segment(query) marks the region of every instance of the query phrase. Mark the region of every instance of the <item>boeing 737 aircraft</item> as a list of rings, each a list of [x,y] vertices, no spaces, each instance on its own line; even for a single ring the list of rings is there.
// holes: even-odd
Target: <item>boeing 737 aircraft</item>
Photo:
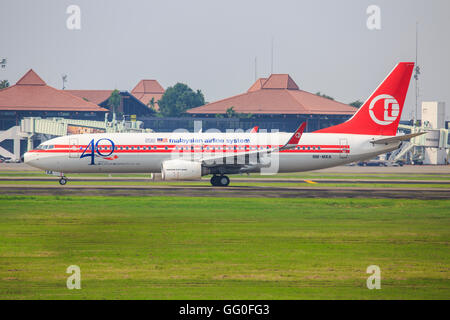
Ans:
[[[47,141],[25,154],[24,161],[28,164],[37,168],[58,173],[61,186],[67,183],[66,173],[162,173],[162,180],[198,180],[204,175],[212,174],[211,182],[212,186],[229,186],[230,180],[226,174],[255,173],[268,174],[282,172],[295,172],[320,169],[367,159],[397,149],[403,140],[407,140],[419,134],[396,135],[399,122],[414,66],[414,63],[402,62],[397,65],[355,114],[347,121],[341,124],[309,133],[303,133],[306,123],[301,124],[294,134],[276,132],[264,133],[255,128],[249,133],[200,132],[196,133],[181,132],[167,133],[109,133],[73,135],[55,138]]]

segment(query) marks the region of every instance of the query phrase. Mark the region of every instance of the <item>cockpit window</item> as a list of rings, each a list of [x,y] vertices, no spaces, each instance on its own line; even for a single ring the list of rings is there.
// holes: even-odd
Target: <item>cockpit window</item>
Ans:
[[[52,149],[56,146],[52,145],[41,145],[43,144],[39,145],[36,149],[37,150],[43,150]]]

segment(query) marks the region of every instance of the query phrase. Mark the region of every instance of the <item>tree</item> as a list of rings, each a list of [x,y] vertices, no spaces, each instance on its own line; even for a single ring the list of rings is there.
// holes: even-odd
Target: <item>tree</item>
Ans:
[[[322,94],[320,91],[315,94],[317,95],[331,100],[334,100],[334,98],[325,94]]]
[[[116,113],[117,111],[118,106],[119,108],[121,98],[120,95],[120,93],[116,88],[111,94],[108,100],[108,105],[110,109],[113,113]]]
[[[156,108],[155,104],[156,106],[156,102],[153,96],[150,101],[149,101],[147,105],[149,108],[152,114],[158,113],[157,112]]]
[[[234,106],[233,106],[229,108],[228,107],[225,114],[223,116],[222,114],[222,119],[225,115],[228,118],[246,118],[250,118],[254,115],[250,113],[241,113],[237,112],[234,110]],[[217,118],[217,115],[216,116]]]
[[[196,107],[201,106],[205,104],[205,100],[203,94],[199,89],[195,92],[188,86],[186,84],[178,83],[171,87],[167,88],[167,89],[162,97],[158,102],[159,107],[159,111],[163,116],[170,117],[175,117],[180,116],[186,112],[186,110]]]
[[[0,82],[0,89],[3,89],[9,87],[10,85],[8,80],[3,80],[1,81]]]
[[[357,100],[351,103],[349,103],[349,105],[354,107],[356,108],[360,108],[363,104],[363,102],[359,100]]]
[[[235,117],[237,113],[236,112],[234,109],[234,106],[231,107],[226,110],[226,114],[228,118],[230,118]]]

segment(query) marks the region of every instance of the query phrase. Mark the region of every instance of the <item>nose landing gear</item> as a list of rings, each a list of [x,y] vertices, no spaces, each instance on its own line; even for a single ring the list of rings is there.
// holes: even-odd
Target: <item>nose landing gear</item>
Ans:
[[[61,185],[65,185],[67,183],[68,179],[64,176],[62,176],[59,180],[59,184]]]
[[[212,186],[219,186],[224,187],[229,185],[230,181],[230,180],[227,176],[223,175],[219,176],[215,175],[214,174],[210,181]]]

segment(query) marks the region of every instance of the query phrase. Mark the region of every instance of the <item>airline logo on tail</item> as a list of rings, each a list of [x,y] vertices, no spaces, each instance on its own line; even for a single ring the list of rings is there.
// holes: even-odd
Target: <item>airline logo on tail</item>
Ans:
[[[400,62],[371,95],[356,113],[347,121],[341,124],[316,131],[319,133],[333,133],[356,134],[372,135],[395,136],[396,134],[414,66],[413,62]]]
[[[376,97],[371,101],[369,109],[369,114],[372,120],[376,123],[380,125],[388,125],[394,122],[400,114],[400,108],[399,104],[395,98],[387,94],[383,94]]]

